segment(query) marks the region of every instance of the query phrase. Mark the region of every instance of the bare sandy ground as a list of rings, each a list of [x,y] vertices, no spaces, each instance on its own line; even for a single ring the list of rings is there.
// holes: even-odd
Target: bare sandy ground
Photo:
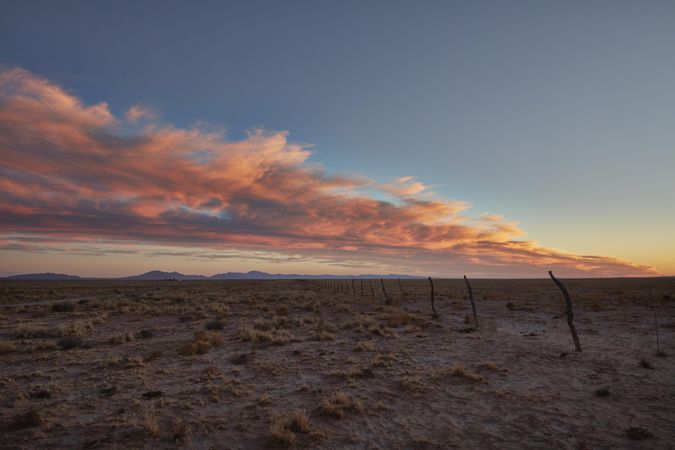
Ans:
[[[355,293],[338,292],[317,281],[236,282],[104,282],[0,283],[0,448],[209,448],[238,449],[280,447],[341,449],[540,448],[599,449],[610,448],[675,449],[675,279],[621,280],[568,280],[583,352],[575,352],[563,313],[563,298],[551,280],[474,280],[480,327],[476,331],[462,280],[435,281],[438,318],[431,318],[428,281],[404,281],[407,302],[402,302],[396,281],[387,281],[389,304],[375,282],[376,298],[372,298],[367,282],[362,296],[358,280]],[[659,324],[661,357],[656,354],[655,312]]]

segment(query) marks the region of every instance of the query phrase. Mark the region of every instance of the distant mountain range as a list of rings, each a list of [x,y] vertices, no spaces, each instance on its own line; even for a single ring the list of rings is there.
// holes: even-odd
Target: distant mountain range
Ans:
[[[44,281],[59,280],[81,280],[82,278],[78,276],[72,275],[53,273],[35,273],[33,274],[28,274],[14,275],[2,278],[1,279],[22,281],[20,280],[40,280]]]
[[[352,275],[332,275],[328,274],[322,275],[284,274],[272,274],[258,271],[240,272],[229,272],[217,274],[211,276],[183,274],[179,272],[169,272],[154,270],[138,275],[123,277],[100,278],[90,277],[82,277],[74,275],[51,273],[40,273],[16,275],[8,276],[0,279],[6,280],[23,281],[57,281],[102,279],[113,280],[144,281],[171,280],[267,280],[290,279],[372,279],[377,278],[394,279],[398,278],[407,279],[421,278],[416,276],[393,274],[382,275],[374,274]]]

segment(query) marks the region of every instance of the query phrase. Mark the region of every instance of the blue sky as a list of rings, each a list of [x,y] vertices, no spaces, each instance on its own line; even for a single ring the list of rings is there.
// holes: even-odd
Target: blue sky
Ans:
[[[72,2],[4,1],[0,7],[0,65],[22,68],[60,85],[87,103],[106,102],[116,116],[137,103],[155,110],[163,122],[186,128],[202,121],[225,128],[232,139],[242,139],[248,129],[288,130],[290,141],[311,144],[311,160],[320,163],[331,173],[365,174],[383,183],[397,177],[413,175],[441,197],[471,202],[474,212],[495,212],[520,223],[528,239],[573,253],[614,256],[675,273],[675,175],[675,5],[671,2],[574,1],[368,2],[167,2]]]

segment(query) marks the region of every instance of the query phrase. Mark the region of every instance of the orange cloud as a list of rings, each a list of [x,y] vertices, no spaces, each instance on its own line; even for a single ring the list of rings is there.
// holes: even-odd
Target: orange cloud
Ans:
[[[20,68],[0,71],[0,232],[4,234],[4,248],[20,245],[39,250],[41,243],[16,242],[16,236],[48,237],[52,243],[80,242],[87,239],[106,240],[108,246],[136,243],[227,251],[267,251],[350,265],[390,267],[410,272],[450,274],[472,268],[488,274],[541,275],[548,267],[573,275],[642,275],[654,273],[652,268],[597,256],[579,256],[541,247],[533,242],[516,240],[524,234],[516,224],[492,213],[474,219],[465,215],[470,204],[433,198],[427,186],[411,177],[403,177],[381,186],[368,179],[326,175],[317,165],[308,163],[310,152],[305,146],[289,142],[287,133],[255,130],[239,141],[226,140],[222,132],[202,127],[183,129],[159,124],[148,109],[133,106],[123,118],[114,117],[105,103],[88,106],[63,89]],[[387,202],[361,192],[363,188],[374,188],[395,196],[397,201]],[[128,127],[137,129],[130,137]]]

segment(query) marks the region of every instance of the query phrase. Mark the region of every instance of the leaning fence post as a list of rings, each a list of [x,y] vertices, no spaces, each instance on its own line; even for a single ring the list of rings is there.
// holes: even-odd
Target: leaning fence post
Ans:
[[[405,306],[407,304],[406,300],[405,293],[402,287],[401,279],[399,277],[398,282],[398,283],[400,290],[402,302]]]
[[[389,304],[390,302],[390,300],[385,289],[383,278],[380,278],[381,286],[384,295],[385,301],[385,303]]]
[[[428,278],[428,279],[430,283],[431,287],[430,299],[432,311],[433,311],[433,317],[436,318],[438,317],[437,311],[436,311],[434,303],[434,287],[433,282],[431,277]]]
[[[567,307],[567,322],[575,345],[575,349],[578,353],[582,351],[579,339],[573,321],[574,320],[573,309],[572,303],[568,292],[564,284],[553,275],[552,271],[548,271],[550,277],[554,281],[561,291],[565,299]]]
[[[371,292],[371,294],[374,300],[376,298],[375,295],[374,289],[372,284],[372,280],[370,278],[369,280],[369,284]]]
[[[476,305],[474,300],[473,293],[471,286],[465,274],[464,276],[464,280],[468,289],[469,297],[471,303],[475,327],[478,328],[479,324],[478,319]]]

